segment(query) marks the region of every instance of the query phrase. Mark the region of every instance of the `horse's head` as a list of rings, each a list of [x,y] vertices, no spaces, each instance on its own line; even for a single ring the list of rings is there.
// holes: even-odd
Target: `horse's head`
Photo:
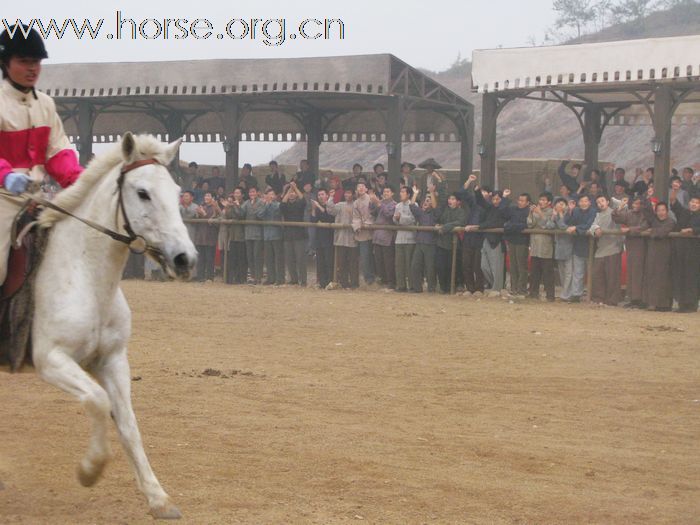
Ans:
[[[126,173],[122,185],[122,201],[125,214],[135,235],[143,237],[148,245],[161,251],[163,258],[160,262],[171,277],[186,280],[190,278],[197,259],[197,253],[181,217],[179,209],[180,188],[173,180],[166,167],[174,158],[178,151],[182,138],[168,144],[163,143],[148,135],[135,136],[127,132],[122,138],[121,149],[123,160],[127,165],[140,160],[155,159],[158,163],[142,165]]]

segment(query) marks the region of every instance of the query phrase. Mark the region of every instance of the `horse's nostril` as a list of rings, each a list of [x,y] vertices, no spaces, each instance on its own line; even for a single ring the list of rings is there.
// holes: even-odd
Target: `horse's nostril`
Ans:
[[[174,259],[174,263],[176,267],[183,268],[187,268],[189,267],[189,263],[187,255],[184,253],[182,253],[177,255]]]

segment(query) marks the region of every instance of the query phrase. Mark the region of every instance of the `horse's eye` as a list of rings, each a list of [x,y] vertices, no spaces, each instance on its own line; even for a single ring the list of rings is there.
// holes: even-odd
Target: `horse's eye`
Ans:
[[[147,191],[145,190],[138,190],[137,193],[140,199],[142,200],[149,201],[151,200],[149,195]]]

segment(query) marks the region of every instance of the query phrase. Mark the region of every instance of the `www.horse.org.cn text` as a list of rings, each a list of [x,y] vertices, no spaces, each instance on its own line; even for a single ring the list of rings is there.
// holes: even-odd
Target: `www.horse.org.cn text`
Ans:
[[[6,30],[11,34],[17,31],[28,33],[33,29],[37,30],[44,39],[54,39],[75,38],[79,40],[183,40],[187,39],[200,40],[216,39],[221,40],[244,40],[259,41],[267,46],[277,47],[294,40],[345,40],[345,24],[341,18],[306,18],[297,22],[289,21],[285,18],[231,18],[220,24],[215,23],[206,18],[189,19],[185,18],[130,18],[118,9],[111,24],[106,18],[90,19],[51,19],[32,18],[28,20],[17,19],[13,20],[2,19],[0,31]]]

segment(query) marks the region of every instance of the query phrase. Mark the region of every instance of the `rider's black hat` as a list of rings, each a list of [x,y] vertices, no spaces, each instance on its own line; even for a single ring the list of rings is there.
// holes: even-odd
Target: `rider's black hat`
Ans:
[[[11,28],[7,29],[0,34],[0,61],[7,62],[11,57],[16,56],[43,59],[49,58],[43,40],[35,29],[25,25],[14,24]]]

